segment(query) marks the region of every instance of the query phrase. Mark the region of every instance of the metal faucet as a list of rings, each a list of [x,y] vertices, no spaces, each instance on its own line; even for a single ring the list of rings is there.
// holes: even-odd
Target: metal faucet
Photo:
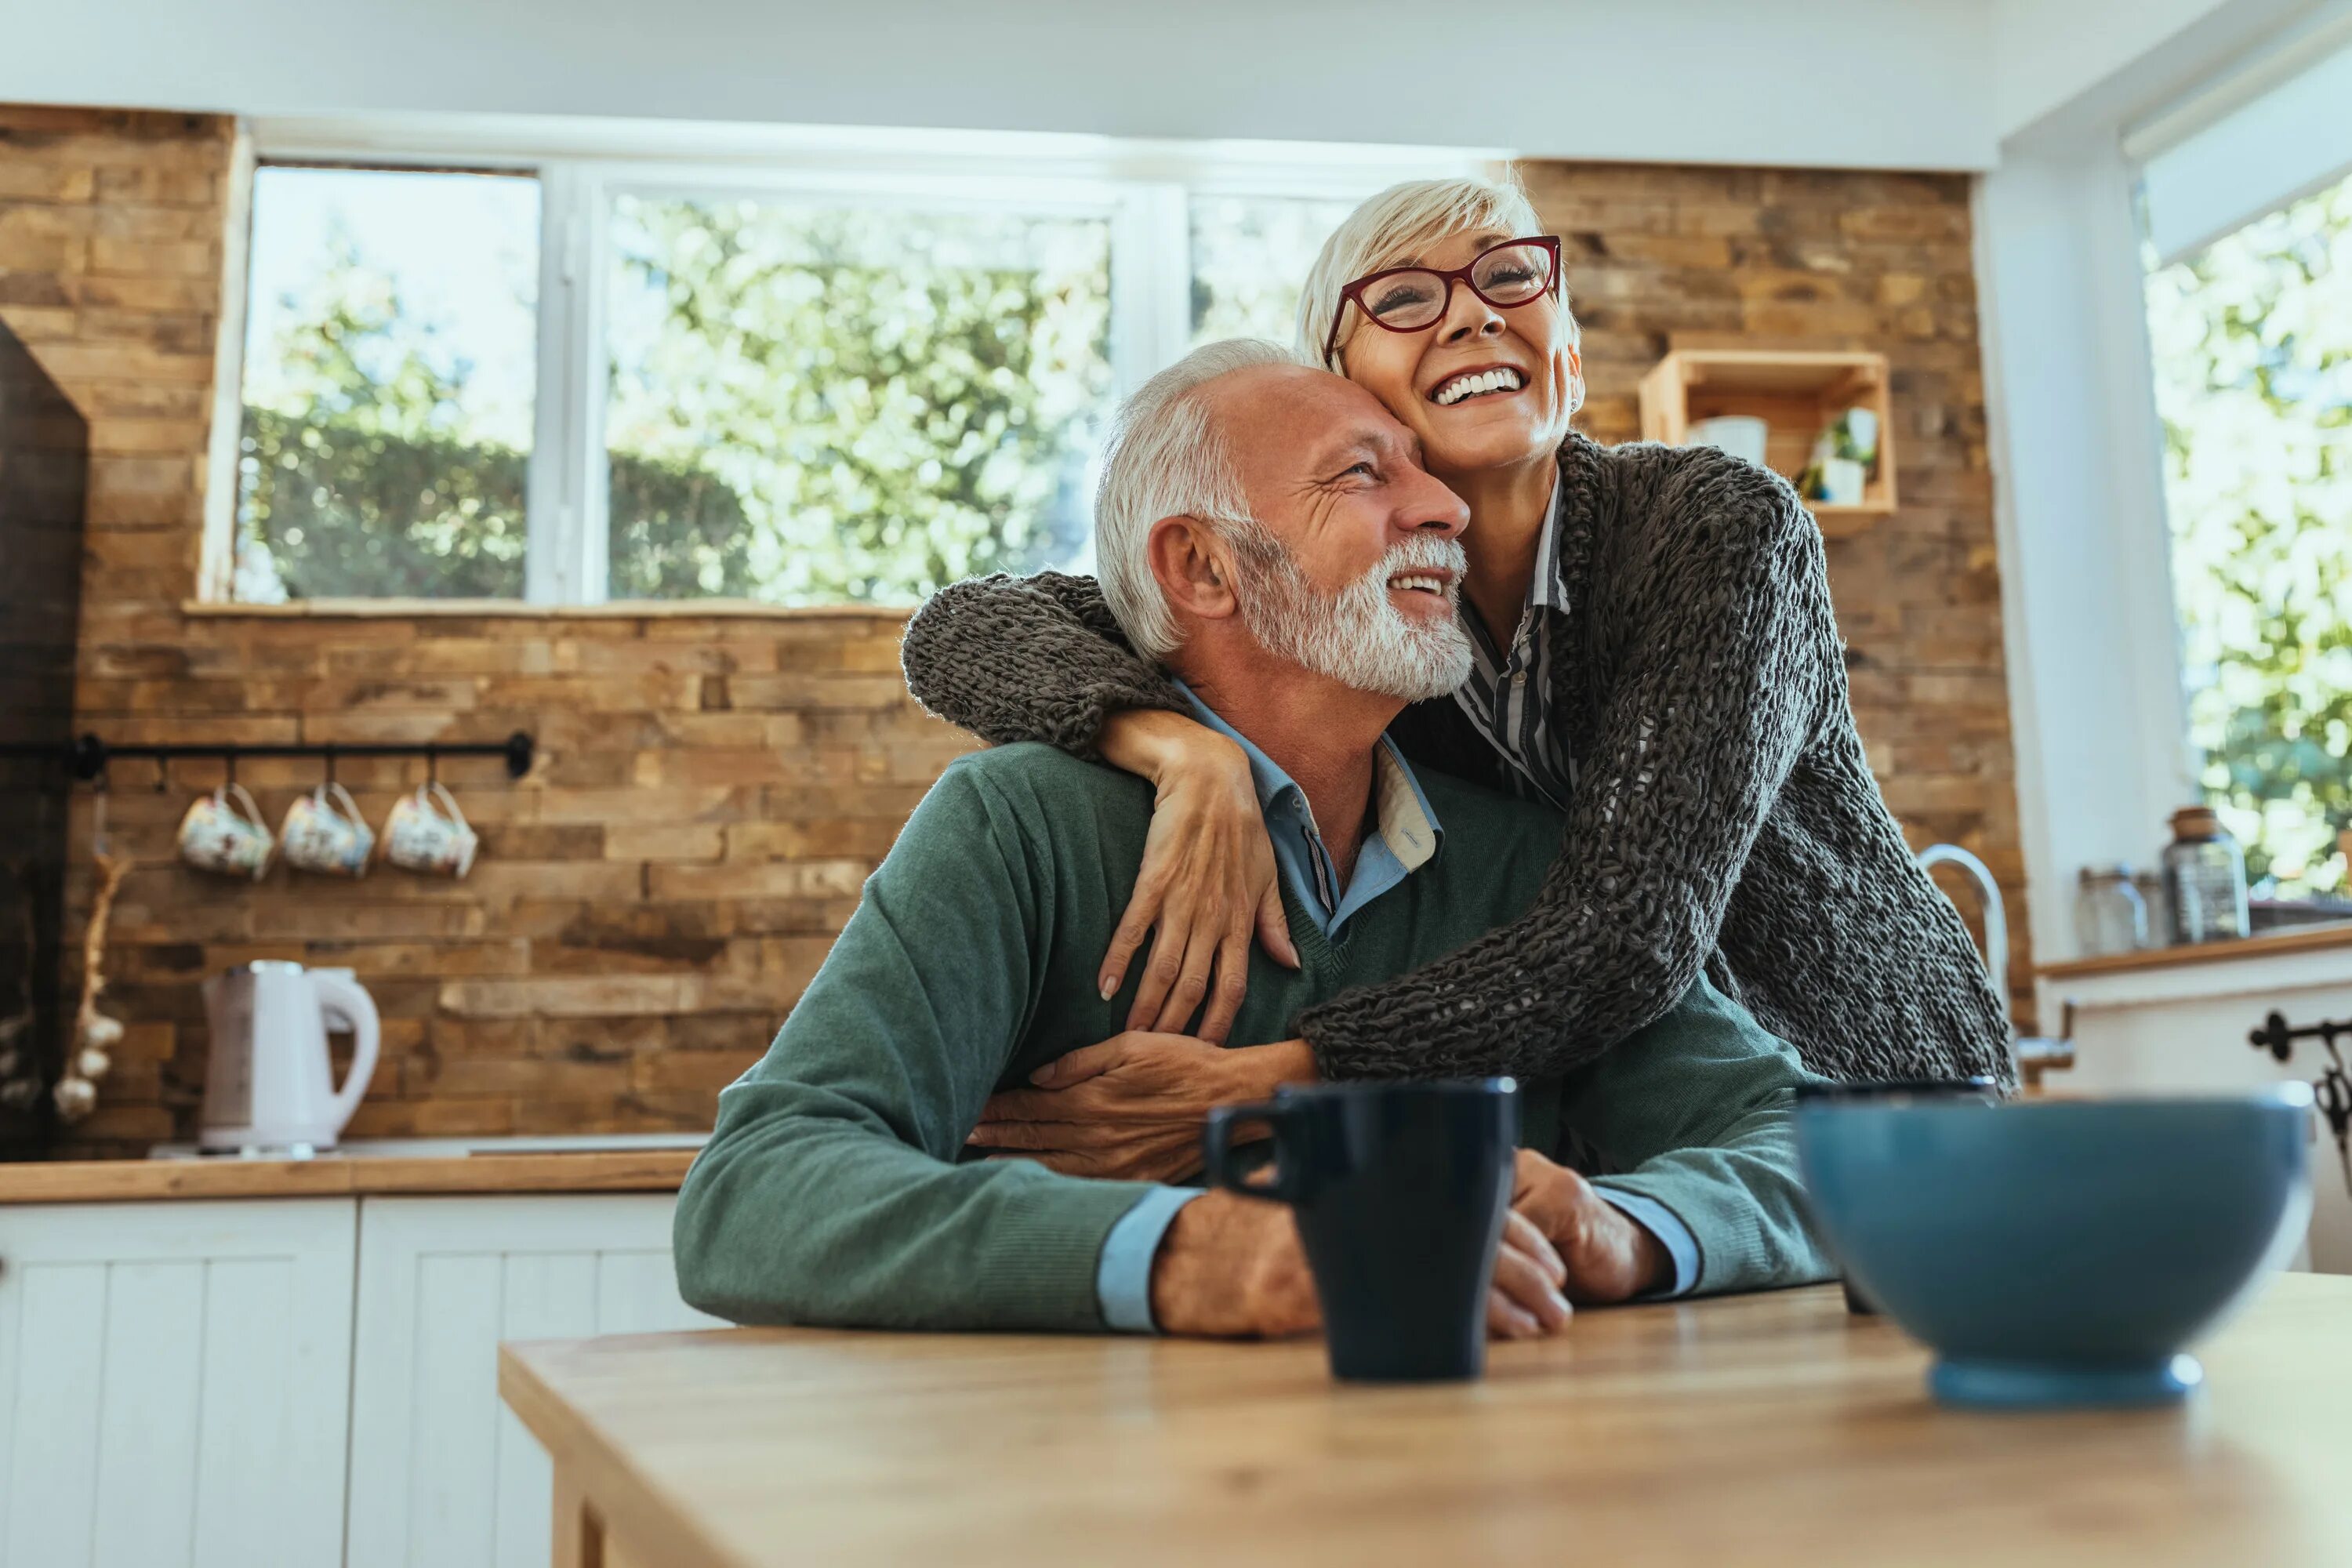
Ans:
[[[1980,858],[1956,845],[1942,842],[1920,850],[1915,858],[1924,871],[1946,864],[1960,867],[1975,884],[1979,896],[1984,930],[1984,957],[2006,1022],[2009,1009],[2008,975],[2009,942],[2004,900],[1996,880]],[[2063,1005],[2061,1036],[2020,1037],[2011,1028],[2011,1052],[2021,1079],[2029,1091],[2039,1092],[2043,1072],[2071,1068],[2075,1060],[2072,1036],[2075,1005],[2070,998]]]

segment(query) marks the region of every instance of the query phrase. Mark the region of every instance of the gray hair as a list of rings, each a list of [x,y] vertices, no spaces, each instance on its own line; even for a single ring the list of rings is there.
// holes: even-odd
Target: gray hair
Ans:
[[[1327,362],[1322,350],[1347,283],[1423,253],[1444,238],[1465,233],[1488,232],[1514,237],[1539,233],[1542,225],[1515,172],[1507,170],[1497,181],[1460,178],[1404,183],[1388,188],[1360,204],[1327,239],[1309,272],[1301,294],[1297,323],[1298,354],[1305,363],[1337,370],[1339,349]],[[1562,312],[1570,344],[1580,343],[1580,331],[1569,310],[1563,285]]]
[[[1200,395],[1206,384],[1238,370],[1300,364],[1291,352],[1265,340],[1241,338],[1206,343],[1152,377],[1121,405],[1108,442],[1095,510],[1097,574],[1108,605],[1133,647],[1158,660],[1172,653],[1180,642],[1174,616],[1150,565],[1148,542],[1153,523],[1171,516],[1191,516],[1229,533],[1255,524],[1229,449]]]

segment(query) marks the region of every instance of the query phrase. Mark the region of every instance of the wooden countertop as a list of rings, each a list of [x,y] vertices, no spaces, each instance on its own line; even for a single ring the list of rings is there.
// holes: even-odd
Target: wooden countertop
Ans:
[[[2036,973],[2042,979],[2057,980],[2222,963],[2352,947],[2352,921],[2269,932],[2240,940],[2189,944],[2072,961],[2038,967]]]
[[[2343,1456],[2352,1451],[2352,1278],[2284,1276],[2201,1353],[2209,1383],[2184,1408],[2035,1416],[1949,1412],[1924,1394],[1926,1353],[1885,1321],[1849,1318],[1835,1287],[1580,1314],[1559,1341],[1494,1346],[1487,1378],[1475,1384],[1382,1388],[1334,1385],[1318,1341],[1271,1343],[741,1330],[505,1346],[500,1393],[555,1460],[557,1563],[638,1568],[737,1568],[815,1562],[995,1565],[1504,1564],[1740,1564],[1744,1568],[1970,1564],[2269,1565],[2352,1563]]]
[[[698,1152],[685,1147],[619,1151],[541,1152],[445,1156],[324,1156],[310,1160],[184,1159],[0,1163],[0,1204],[395,1194],[675,1191]]]

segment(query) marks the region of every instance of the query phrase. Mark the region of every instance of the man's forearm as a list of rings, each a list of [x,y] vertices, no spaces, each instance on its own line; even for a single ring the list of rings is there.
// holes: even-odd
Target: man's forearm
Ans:
[[[1655,1201],[1682,1221],[1696,1241],[1699,1255],[1695,1291],[1706,1294],[1808,1282],[1832,1277],[1835,1268],[1812,1230],[1803,1200],[1790,1113],[1784,1106],[1756,1110],[1714,1146],[1676,1151],[1646,1162],[1633,1172],[1605,1178],[1608,1186]]]
[[[1098,1331],[1104,1327],[1097,1289],[1097,1265],[1106,1237],[1149,1186],[1057,1176],[1026,1161],[947,1163],[897,1140],[886,1127],[814,1085],[746,1081],[723,1095],[719,1127],[681,1191],[673,1235],[680,1289],[688,1303],[732,1321],[910,1329]]]
[[[1811,1230],[1798,1176],[1794,1126],[1795,1089],[1806,1077],[1790,1048],[1701,978],[1668,1016],[1612,1049],[1584,1085],[1578,1131],[1631,1170],[1604,1178],[1612,1189],[1653,1199],[1682,1221],[1696,1240],[1699,1256],[1696,1290],[1706,1293],[1796,1283],[1828,1277],[1832,1268]]]

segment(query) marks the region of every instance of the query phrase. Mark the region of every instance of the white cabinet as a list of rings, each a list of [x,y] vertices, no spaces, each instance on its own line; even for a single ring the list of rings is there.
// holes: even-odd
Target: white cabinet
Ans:
[[[2233,1092],[2286,1080],[2313,1080],[2326,1054],[2316,1041],[2299,1041],[2285,1066],[2249,1045],[2248,1035],[2276,1009],[2293,1025],[2352,1018],[2352,947],[2266,955],[2257,946],[2244,952],[2178,966],[2097,973],[2042,981],[2042,1017],[2055,1018],[2065,1001],[2074,1004],[2075,1068],[2046,1080],[2053,1089],[2069,1094]],[[2315,1201],[2305,1266],[2322,1273],[2352,1273],[2352,1185],[2324,1124],[2312,1151]]]
[[[360,1204],[357,1326],[351,1437],[351,1492],[345,1563],[352,1568],[540,1568],[550,1560],[551,1468],[542,1449],[497,1398],[495,1353],[499,1342],[720,1326],[679,1300],[670,1255],[671,1194],[490,1198],[363,1198]]]
[[[673,1194],[280,1199],[0,1205],[0,1568],[285,1568],[542,1566],[550,1557],[551,1477],[545,1454],[497,1398],[499,1342],[713,1326],[678,1300],[669,1248]]]
[[[0,1568],[315,1567],[336,1561],[341,1536],[354,1260],[354,1205],[348,1199],[0,1206]]]

